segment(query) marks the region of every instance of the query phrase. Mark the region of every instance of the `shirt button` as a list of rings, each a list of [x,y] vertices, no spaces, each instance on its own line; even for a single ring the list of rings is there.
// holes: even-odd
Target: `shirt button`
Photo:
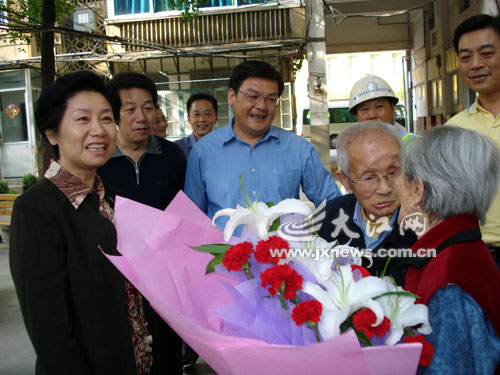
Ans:
[[[254,172],[255,172],[255,168],[252,168],[251,171]]]

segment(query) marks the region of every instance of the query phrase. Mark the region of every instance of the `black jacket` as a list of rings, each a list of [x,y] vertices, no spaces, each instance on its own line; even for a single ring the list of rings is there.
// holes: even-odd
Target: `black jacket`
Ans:
[[[336,240],[342,245],[351,241],[349,245],[364,250],[366,246],[363,233],[353,220],[357,200],[353,194],[343,195],[328,202],[325,208],[326,212],[326,217],[317,234],[329,242]],[[372,256],[373,263],[369,270],[372,275],[377,276],[381,275],[388,259],[387,257],[377,257],[378,253],[380,249],[408,249],[416,242],[417,238],[415,234],[410,230],[406,230],[403,235],[400,234],[399,227],[396,223],[391,233],[372,251],[373,257]],[[399,258],[391,258],[388,265],[385,275],[394,277],[398,285],[402,286],[404,282],[404,276],[405,268],[400,262]],[[349,230],[359,234],[359,238],[354,238],[348,237],[346,233],[341,230],[336,238],[331,237],[336,227],[331,221],[339,217],[341,208],[348,217],[346,225]],[[367,258],[363,258],[363,266],[368,266],[370,262]]]
[[[116,188],[119,192],[124,194],[127,198],[158,209],[164,210],[179,191],[183,189],[186,169],[186,158],[180,147],[174,143],[153,135],[149,142],[154,142],[136,164],[128,157],[122,154],[117,147],[113,156],[104,166],[99,167],[97,171],[103,182]]]
[[[97,194],[89,194],[78,209],[74,208],[66,196],[49,180],[42,178],[39,182],[24,193],[15,202],[12,218],[10,244],[10,265],[25,324],[37,355],[36,374],[65,375],[91,374],[118,375],[136,374],[136,368],[127,309],[124,276],[104,257],[98,246],[108,253],[116,254],[116,232],[113,224],[99,213]]]
[[[179,191],[183,189],[186,169],[186,158],[180,147],[174,143],[153,135],[149,140],[154,143],[149,145],[148,149],[136,165],[129,157],[124,155],[117,149],[111,159],[97,171],[103,181],[117,189],[118,194],[127,198],[158,209],[164,210]],[[153,339],[152,349],[153,363],[150,369],[150,375],[172,375],[182,374],[182,343],[181,339],[156,312],[145,298],[143,300],[144,315],[148,324],[148,333],[152,335]]]

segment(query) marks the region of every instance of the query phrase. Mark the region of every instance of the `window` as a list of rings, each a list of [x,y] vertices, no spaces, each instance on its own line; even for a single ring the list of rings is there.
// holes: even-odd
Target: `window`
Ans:
[[[115,15],[137,14],[146,13],[150,13],[150,1],[138,0],[114,0],[114,11]]]
[[[348,107],[341,107],[337,108],[329,108],[328,111],[329,124],[342,123],[354,123],[358,121],[356,115],[350,113]],[[303,109],[303,124],[310,125],[310,109]]]
[[[3,143],[28,141],[28,134],[24,91],[14,91],[0,94],[0,107],[1,111],[0,118],[0,125],[3,136]]]
[[[114,8],[114,16],[137,15],[153,14],[158,12],[175,11],[180,10],[178,6],[171,7],[168,0],[108,0],[108,9]],[[207,3],[201,6],[201,8],[205,8],[257,4],[273,2],[275,0],[207,0]],[[110,16],[113,16],[113,11],[110,11]]]
[[[429,29],[432,30],[435,26],[435,21],[434,6],[432,6],[432,10],[429,12],[429,16],[428,20],[429,24]]]
[[[277,126],[280,121],[279,126],[287,130],[293,130],[292,108],[291,99],[291,87],[290,83],[285,83],[285,87],[280,100],[279,112],[276,113],[281,115],[279,119],[277,115],[274,121]]]
[[[442,104],[442,82],[441,80],[437,80],[432,82],[432,97],[433,107],[436,108],[440,107]]]
[[[458,104],[458,75],[459,74],[455,73],[452,80],[453,82],[453,104]]]

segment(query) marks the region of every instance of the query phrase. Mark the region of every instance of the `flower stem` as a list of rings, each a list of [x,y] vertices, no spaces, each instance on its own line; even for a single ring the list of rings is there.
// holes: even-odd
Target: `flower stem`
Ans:
[[[248,209],[252,212],[254,211],[253,207],[253,203],[252,202],[248,196],[245,190],[242,179],[242,175],[239,175],[240,184],[242,189],[242,191],[246,200],[247,200],[248,205]]]
[[[311,329],[314,332],[316,340],[319,344],[320,341],[318,328],[317,324],[313,321],[306,321],[306,323],[307,327]]]
[[[313,329],[315,336],[317,342],[319,343],[320,341],[318,329],[317,325],[315,325]]]
[[[243,269],[245,275],[248,280],[254,279],[254,278],[249,269]]]
[[[285,301],[284,296],[279,292],[277,293],[282,309],[284,310],[288,310],[288,308]]]

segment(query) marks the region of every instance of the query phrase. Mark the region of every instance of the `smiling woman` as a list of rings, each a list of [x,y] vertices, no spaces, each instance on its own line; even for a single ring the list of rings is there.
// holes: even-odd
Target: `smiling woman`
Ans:
[[[55,158],[41,180],[18,198],[13,208],[10,245],[10,266],[26,327],[37,355],[36,374],[146,374],[151,363],[149,348],[150,342],[142,312],[141,297],[135,288],[125,280],[104,256],[101,250],[116,254],[116,232],[112,221],[114,197],[96,173],[97,168],[108,161],[115,150],[117,113],[113,113],[112,99],[108,99],[103,80],[91,72],[81,71],[61,77],[51,86],[43,90],[36,105],[35,117],[38,128],[51,147]]]

